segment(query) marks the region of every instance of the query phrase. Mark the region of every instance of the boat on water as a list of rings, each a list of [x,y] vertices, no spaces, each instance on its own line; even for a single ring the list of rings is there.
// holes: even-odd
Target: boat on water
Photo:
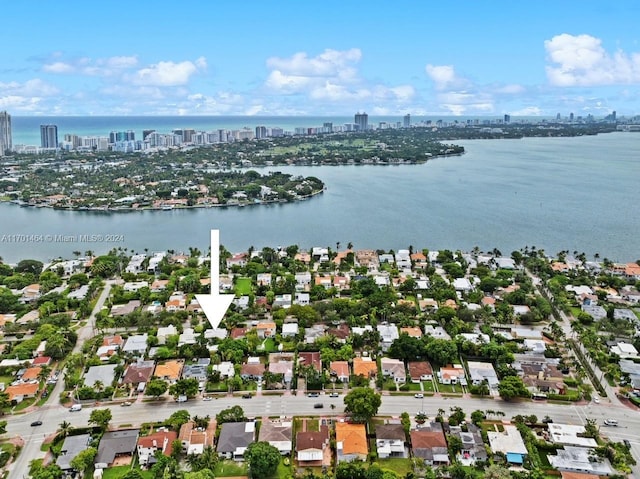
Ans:
[[[174,205],[164,205],[160,208],[163,210],[172,210],[174,209]]]

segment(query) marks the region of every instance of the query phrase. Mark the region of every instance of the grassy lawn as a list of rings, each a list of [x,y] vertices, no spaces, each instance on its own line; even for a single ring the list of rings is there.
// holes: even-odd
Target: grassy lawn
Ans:
[[[246,476],[247,474],[247,466],[243,463],[237,463],[233,461],[229,460],[225,460],[219,462],[216,466],[214,471],[215,477],[223,477]]]
[[[410,382],[405,384],[408,385],[409,391],[422,391],[422,390],[419,383],[416,383]]]
[[[235,291],[236,295],[248,295],[252,292],[251,282],[251,278],[243,277],[236,280]]]
[[[422,381],[423,389],[426,392],[433,392],[435,391],[433,381]]]
[[[438,386],[439,392],[444,393],[457,393],[459,394],[463,392],[463,390],[462,386],[458,385],[451,385],[439,384]]]
[[[264,346],[264,351],[269,352],[275,352],[277,348],[276,349],[276,344],[274,339],[272,338],[267,338],[262,344],[263,348]]]
[[[31,406],[35,403],[35,398],[30,398],[32,399],[27,399],[22,401],[18,404],[15,406],[14,411],[22,411]]]
[[[279,463],[276,472],[272,477],[272,479],[278,479],[283,478],[292,477],[292,471],[293,471],[290,459],[288,458],[282,458]]]
[[[103,479],[117,479],[121,477],[126,474],[130,469],[131,471],[131,466],[125,466],[118,466],[105,469],[103,475]]]
[[[404,477],[408,472],[413,472],[413,469],[411,460],[407,458],[391,458],[389,459],[378,459],[378,464],[382,470],[389,470],[395,473],[400,477]]]

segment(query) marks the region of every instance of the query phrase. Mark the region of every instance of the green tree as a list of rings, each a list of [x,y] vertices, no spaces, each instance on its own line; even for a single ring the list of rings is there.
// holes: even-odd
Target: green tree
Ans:
[[[340,462],[336,469],[336,479],[367,479],[365,470],[361,462],[354,461],[349,462]]]
[[[139,469],[135,468],[127,471],[120,479],[144,479],[144,477]]]
[[[470,417],[473,424],[477,425],[475,426],[480,426],[481,423],[485,420],[486,416],[484,412],[480,410],[476,410],[472,412]]]
[[[76,455],[73,460],[71,460],[70,464],[74,469],[83,473],[86,473],[93,467],[95,458],[97,454],[97,449],[93,447],[89,447]]]
[[[348,393],[344,398],[345,408],[345,412],[350,416],[353,421],[363,423],[369,421],[372,417],[376,415],[381,404],[381,396],[372,389],[367,387],[363,387],[359,388],[355,388]]]
[[[163,380],[159,379],[153,379],[146,385],[146,393],[156,398],[157,399],[165,393],[169,387],[167,382]]]
[[[229,422],[241,422],[246,420],[246,417],[242,407],[236,405],[230,408],[222,410],[216,416],[216,420],[218,424]]]
[[[193,397],[198,394],[199,382],[196,378],[186,378],[177,380],[174,384],[169,387],[169,393],[175,397],[182,395],[189,397]]]
[[[112,414],[110,409],[106,408],[107,409],[95,409],[91,411],[89,420],[89,424],[93,424],[99,427],[103,430],[106,430],[107,427],[112,418]]]
[[[483,478],[487,479],[511,479],[511,474],[509,469],[497,464],[493,464],[485,469]]]
[[[21,260],[15,268],[14,271],[18,273],[29,273],[33,274],[37,276],[42,272],[43,263],[39,261],[31,259],[25,259]]]
[[[516,376],[507,376],[501,380],[498,386],[498,390],[500,395],[504,400],[508,401],[516,397],[529,397],[530,394],[525,385],[520,377]]]
[[[259,479],[270,477],[274,474],[281,459],[280,453],[278,449],[265,441],[261,441],[250,444],[245,452],[244,457],[248,464],[251,477]]]
[[[62,438],[66,438],[73,429],[72,424],[66,421],[63,421],[63,422],[59,424],[58,433]]]
[[[186,423],[190,420],[190,415],[187,410],[181,409],[182,410],[175,411],[169,418],[167,422],[174,430],[179,430],[182,425]]]
[[[0,421],[0,434],[5,434],[6,432],[7,422],[5,419],[4,421]]]

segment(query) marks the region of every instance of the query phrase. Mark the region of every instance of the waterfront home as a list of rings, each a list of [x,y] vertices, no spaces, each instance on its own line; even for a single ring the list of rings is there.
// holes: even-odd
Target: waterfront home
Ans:
[[[205,448],[214,445],[215,436],[217,424],[214,418],[208,423],[206,428],[198,428],[193,420],[189,421],[181,426],[179,431],[178,438],[182,446],[182,452],[187,455],[202,454]]]
[[[248,256],[247,253],[243,252],[241,253],[237,253],[226,259],[226,265],[229,270],[234,266],[245,267],[248,260]]]
[[[376,426],[375,430],[376,438],[376,449],[379,459],[396,458],[409,458],[408,449],[405,445],[405,434],[403,426],[400,424],[386,424]]]
[[[240,422],[226,423],[222,424],[220,433],[217,444],[217,451],[219,455],[227,459],[231,459],[241,461],[248,446],[255,441],[255,422],[252,421],[248,422]]]
[[[139,429],[128,429],[130,430],[109,431],[105,432],[100,441],[97,454],[94,461],[95,469],[105,469],[112,466],[117,457],[119,464],[131,464],[137,446],[137,442],[139,434]]]
[[[366,461],[368,453],[368,444],[366,430],[364,424],[353,424],[345,422],[339,422],[335,424],[336,438],[336,444],[337,462],[348,462],[356,460]]]
[[[159,265],[166,256],[168,254],[165,252],[156,252],[151,258],[150,256],[149,262],[147,268],[147,272],[150,273],[156,273]]]
[[[312,249],[311,256],[312,260],[313,260],[320,263],[327,262],[330,260],[329,255],[328,248],[322,247],[313,247]]]
[[[432,422],[422,426],[418,429],[410,431],[411,446],[413,452],[413,456],[422,459],[428,466],[441,465],[448,465],[450,462],[445,435],[443,431],[442,424],[437,422]]]
[[[366,267],[370,271],[377,271],[380,263],[378,257],[377,253],[373,250],[357,250],[354,254],[355,263],[357,267]]]
[[[289,455],[292,450],[292,419],[285,419],[287,418],[273,421],[268,419],[263,420],[260,426],[258,441],[263,442],[267,442],[272,446],[278,449],[281,455]]]
[[[136,448],[140,465],[145,466],[149,466],[157,462],[156,453],[158,453],[168,457],[172,455],[172,443],[179,437],[175,431],[163,430],[159,430],[147,436],[139,437]]]
[[[312,467],[331,466],[329,431],[328,426],[322,425],[319,431],[306,431],[298,432],[296,436],[296,457],[299,467]]]
[[[142,266],[146,258],[146,254],[134,254],[130,259],[128,264],[125,269],[125,273],[137,274],[141,273],[143,269]]]

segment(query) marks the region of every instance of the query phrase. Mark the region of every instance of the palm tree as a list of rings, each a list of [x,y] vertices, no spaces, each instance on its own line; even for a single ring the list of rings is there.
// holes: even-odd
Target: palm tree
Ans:
[[[64,421],[63,422],[59,424],[58,432],[61,437],[66,438],[73,429],[73,427],[70,422]]]

